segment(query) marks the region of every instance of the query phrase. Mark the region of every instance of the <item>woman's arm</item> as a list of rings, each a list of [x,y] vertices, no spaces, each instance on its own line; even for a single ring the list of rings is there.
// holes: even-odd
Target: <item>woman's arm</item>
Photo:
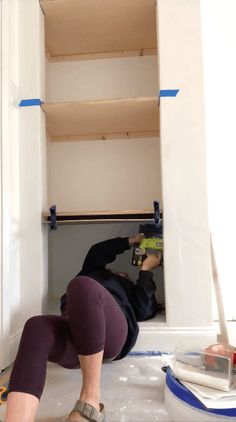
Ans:
[[[80,275],[88,273],[94,270],[100,268],[104,268],[108,264],[114,261],[117,255],[122,253],[130,248],[129,238],[124,238],[119,237],[107,240],[96,244],[91,247],[84,261],[82,269]]]
[[[137,321],[143,321],[152,318],[156,314],[158,307],[155,296],[156,287],[153,280],[153,275],[152,270],[157,267],[160,263],[161,259],[161,254],[156,255],[149,255],[144,261],[142,265],[137,283],[134,287],[134,293],[132,299],[132,306],[136,315]]]

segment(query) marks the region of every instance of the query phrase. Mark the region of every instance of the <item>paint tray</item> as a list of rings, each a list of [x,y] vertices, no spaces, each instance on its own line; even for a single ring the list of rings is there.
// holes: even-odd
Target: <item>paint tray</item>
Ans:
[[[175,355],[172,365],[173,374],[177,379],[190,382],[223,391],[229,391],[232,385],[232,377],[233,373],[232,368],[232,361],[229,357],[211,354],[206,351],[202,352],[182,352],[178,351]]]

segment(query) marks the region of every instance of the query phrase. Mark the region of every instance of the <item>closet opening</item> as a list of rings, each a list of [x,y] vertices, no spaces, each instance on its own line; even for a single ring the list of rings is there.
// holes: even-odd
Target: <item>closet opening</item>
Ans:
[[[70,0],[64,1],[40,0],[45,22],[45,49],[46,53],[45,84],[46,89],[45,102],[42,107],[45,113],[47,138],[47,169],[48,209],[53,203],[57,206],[58,226],[57,231],[50,231],[48,237],[49,293],[49,312],[59,313],[59,297],[64,293],[67,283],[79,272],[86,254],[91,246],[97,242],[118,236],[127,237],[138,233],[140,224],[153,222],[153,201],[158,199],[162,210],[161,162],[158,94],[159,90],[158,76],[156,0],[91,1]],[[157,301],[163,309],[151,320],[140,323],[141,331],[166,323],[163,267],[159,266],[154,272]],[[132,251],[127,251],[108,267],[115,271],[127,272],[134,282],[138,277],[138,268],[131,265]],[[46,223],[50,214],[46,212],[43,218]]]

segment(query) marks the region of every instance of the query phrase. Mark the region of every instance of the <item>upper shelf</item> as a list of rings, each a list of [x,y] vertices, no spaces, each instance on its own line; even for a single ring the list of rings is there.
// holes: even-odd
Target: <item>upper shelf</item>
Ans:
[[[54,61],[73,60],[145,55],[156,54],[157,47],[156,16],[156,0],[40,0],[41,6],[45,15],[45,26],[46,50],[49,60]]]
[[[77,102],[47,103],[41,105],[46,114],[46,126],[49,139],[53,141],[78,140],[90,140],[132,138],[159,137],[159,117],[158,106],[156,97],[143,97],[139,98],[134,98],[110,100],[83,101]]]

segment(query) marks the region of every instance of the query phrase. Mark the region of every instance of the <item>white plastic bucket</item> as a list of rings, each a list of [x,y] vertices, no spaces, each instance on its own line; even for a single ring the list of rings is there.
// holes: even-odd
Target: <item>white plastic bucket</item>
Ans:
[[[168,369],[166,377],[165,396],[165,407],[171,420],[175,422],[236,422],[236,409],[218,409],[214,411],[206,409],[193,395],[190,391],[176,380],[173,376],[170,369]]]

